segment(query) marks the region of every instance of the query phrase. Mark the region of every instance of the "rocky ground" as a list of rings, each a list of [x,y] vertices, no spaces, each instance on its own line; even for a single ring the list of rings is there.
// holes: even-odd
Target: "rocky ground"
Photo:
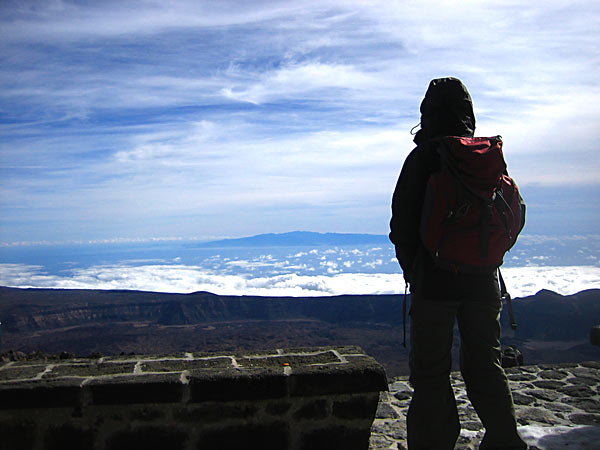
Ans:
[[[546,448],[563,448],[564,444],[552,445],[551,441],[558,442],[559,438],[548,437],[559,429],[563,435],[570,432],[571,442],[575,439],[593,440],[600,437],[600,360],[578,364],[537,365],[506,369],[513,394],[520,429],[531,434],[531,430],[537,430],[537,436],[544,435],[545,439],[528,440],[532,450]],[[406,377],[392,379],[388,391],[381,394],[379,406],[372,430],[370,450],[406,449],[406,413],[413,393]],[[467,397],[464,383],[459,373],[452,373],[452,380],[463,429],[456,450],[466,450],[477,449],[483,435],[483,428]],[[583,445],[567,445],[567,448],[600,449],[600,441],[596,440],[591,446]],[[545,446],[539,442],[547,442]]]

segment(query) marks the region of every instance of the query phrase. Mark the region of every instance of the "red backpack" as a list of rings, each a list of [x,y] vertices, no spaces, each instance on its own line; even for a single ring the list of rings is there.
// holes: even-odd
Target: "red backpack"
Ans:
[[[525,223],[525,205],[514,180],[508,176],[502,150],[502,141],[500,135],[491,138],[459,137],[448,137],[441,139],[438,148],[441,161],[441,169],[430,176],[426,189],[420,227],[421,239],[439,266],[457,272],[493,271],[501,265],[505,254],[514,244]]]

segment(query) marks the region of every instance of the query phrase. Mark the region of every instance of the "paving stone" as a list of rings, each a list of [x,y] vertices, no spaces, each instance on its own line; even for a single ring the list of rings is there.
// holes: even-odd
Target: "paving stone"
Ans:
[[[599,374],[600,362],[587,362],[578,364],[573,363],[518,367],[505,369],[510,385],[516,407],[519,425],[533,425],[550,426],[565,425],[570,426],[577,425],[600,426],[600,378]],[[455,449],[477,449],[482,436],[482,426],[466,395],[460,376],[451,377],[456,398],[463,434]],[[393,380],[390,386],[390,394],[381,396],[379,411],[382,416],[393,416],[392,410],[382,406],[382,402],[390,406],[395,403],[408,404],[410,399],[403,392],[407,386],[405,378]],[[406,410],[396,409],[401,417],[394,419],[379,419],[374,422],[385,422],[373,427],[373,434],[381,433],[386,439],[378,441],[388,446],[370,447],[370,450],[388,450],[395,447],[388,444],[393,435],[393,428],[400,423],[405,423]],[[406,440],[401,438],[395,441],[399,448],[406,448]]]
[[[387,418],[391,418],[396,419],[402,417],[400,413],[391,405],[386,403],[380,403],[376,412],[376,418],[380,419]]]
[[[567,417],[575,424],[582,425],[600,426],[600,414],[572,414]]]
[[[520,424],[528,424],[534,422],[550,425],[567,425],[568,423],[556,417],[553,413],[542,408],[526,407],[517,411],[517,419]]]
[[[576,385],[583,385],[592,387],[598,384],[599,380],[595,378],[588,376],[574,376],[576,377],[571,377],[569,380],[570,383]]]
[[[535,390],[527,390],[524,392],[525,394],[536,398],[540,400],[544,400],[549,402],[553,402],[561,397],[560,393],[552,390],[546,389],[537,389]]]
[[[562,381],[552,380],[541,380],[539,381],[534,381],[531,386],[530,384],[528,387],[530,389],[536,387],[536,388],[545,389],[556,389],[566,385],[566,382]]]
[[[599,401],[587,398],[568,397],[560,399],[561,402],[568,404],[587,412],[594,413],[600,413],[600,403]]]
[[[511,381],[532,381],[537,379],[536,375],[524,373],[514,373],[510,374],[507,374],[507,378]]]
[[[559,388],[558,391],[572,397],[589,397],[593,395],[593,391],[587,386],[583,385],[574,385],[570,386],[567,386]]]
[[[461,422],[461,424],[462,428],[467,430],[474,431],[478,431],[483,429],[483,424],[479,421],[463,421],[465,422]]]
[[[543,406],[543,407],[556,412],[573,412],[574,408],[571,406],[564,403],[554,402],[546,402]]]
[[[588,362],[583,362],[579,364],[584,367],[591,368],[600,369],[600,361],[586,361]]]
[[[600,373],[600,367],[596,368],[588,367],[578,367],[571,370],[571,373],[576,376],[587,377],[593,378],[599,381]]]
[[[522,393],[518,392],[512,392],[514,404],[517,405],[531,405],[535,403],[536,399],[530,395],[526,395]]]
[[[412,398],[412,393],[404,391],[402,392],[397,392],[393,394],[394,397],[399,400],[408,400]]]
[[[541,378],[546,379],[557,380],[561,380],[567,377],[569,373],[563,370],[558,370],[553,368],[551,369],[547,369],[542,371],[537,375]]]

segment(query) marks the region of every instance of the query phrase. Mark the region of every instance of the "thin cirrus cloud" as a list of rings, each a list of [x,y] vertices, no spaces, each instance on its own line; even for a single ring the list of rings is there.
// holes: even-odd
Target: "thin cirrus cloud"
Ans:
[[[368,1],[356,3],[329,0],[321,2],[143,2],[134,6],[128,2],[3,2],[0,6],[0,131],[4,137],[0,146],[0,242],[158,236],[243,235],[303,228],[317,231],[386,232],[390,196],[399,169],[412,144],[408,130],[419,121],[418,106],[430,78],[454,74],[464,80],[474,97],[480,134],[503,134],[511,172],[522,185],[598,185],[597,125],[600,114],[600,89],[595,81],[600,6],[587,1],[543,3],[499,2]]]

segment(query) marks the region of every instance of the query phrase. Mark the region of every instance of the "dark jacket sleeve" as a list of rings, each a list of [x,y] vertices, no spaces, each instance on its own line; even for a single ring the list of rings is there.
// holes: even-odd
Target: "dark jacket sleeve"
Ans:
[[[427,181],[432,172],[439,169],[439,158],[433,145],[424,144],[415,148],[408,156],[405,161],[398,180],[392,199],[392,217],[390,223],[390,232],[389,237],[395,247],[396,256],[401,266],[406,280],[411,283],[412,273],[416,256],[421,243],[419,232],[421,213]]]

